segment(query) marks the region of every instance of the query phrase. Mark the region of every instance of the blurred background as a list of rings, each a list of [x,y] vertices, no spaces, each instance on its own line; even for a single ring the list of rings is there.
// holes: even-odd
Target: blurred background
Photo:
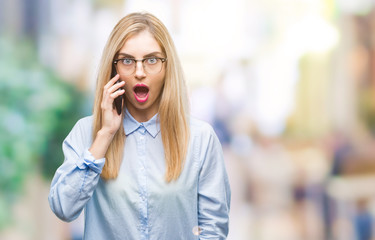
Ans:
[[[371,240],[375,238],[375,0],[370,0],[97,0],[0,0],[0,240],[82,239],[82,216],[72,223],[64,223],[54,216],[49,207],[47,199],[52,176],[63,160],[61,143],[78,119],[91,114],[98,62],[109,33],[120,18],[133,11],[149,11],[161,19],[170,31],[182,62],[189,89],[192,115],[212,124],[222,143],[232,191],[229,240]]]

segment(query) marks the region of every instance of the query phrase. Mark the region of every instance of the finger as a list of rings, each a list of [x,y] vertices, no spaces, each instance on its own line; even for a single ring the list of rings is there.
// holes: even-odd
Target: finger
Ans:
[[[119,96],[124,94],[125,92],[125,90],[123,89],[116,91],[112,93],[109,93],[107,89],[105,92],[107,93],[103,96],[103,99],[101,105],[102,109],[111,109],[115,98],[117,98]]]
[[[125,82],[123,81],[120,82],[115,84],[106,91],[110,94],[116,91],[117,90],[121,87],[125,85]]]
[[[112,99],[113,102],[113,99],[117,98],[119,96],[124,94],[125,92],[125,90],[123,89],[121,90],[113,92],[115,93],[110,94],[110,96]]]
[[[109,104],[114,100],[112,98],[112,100],[108,98],[111,98],[111,94],[121,89],[119,88],[125,84],[125,82],[123,81],[118,83],[117,83],[113,85],[113,86],[108,89],[104,89],[103,100]]]
[[[116,74],[113,78],[109,80],[109,81],[104,87],[104,89],[108,89],[110,87],[118,80],[119,80],[120,76],[119,74]]]

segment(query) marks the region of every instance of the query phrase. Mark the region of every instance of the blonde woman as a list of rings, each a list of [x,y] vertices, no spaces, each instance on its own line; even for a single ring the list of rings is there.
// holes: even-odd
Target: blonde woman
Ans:
[[[224,163],[221,146],[213,130],[208,124],[189,117],[187,92],[182,71],[173,42],[165,26],[153,15],[146,13],[133,13],[120,20],[113,30],[105,47],[99,69],[93,115],[78,121],[63,143],[64,163],[57,169],[51,185],[49,200],[52,211],[63,221],[72,221],[85,209],[85,224],[84,239],[106,240],[111,239],[151,239],[171,240],[190,239],[226,239],[228,232],[228,217],[230,202],[230,189]]]

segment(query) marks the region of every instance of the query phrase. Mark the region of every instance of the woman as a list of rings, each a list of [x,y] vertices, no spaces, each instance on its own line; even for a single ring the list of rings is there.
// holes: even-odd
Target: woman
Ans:
[[[113,30],[104,50],[98,76],[93,116],[87,117],[78,121],[63,143],[64,163],[58,168],[53,179],[49,196],[49,202],[52,210],[63,221],[73,221],[85,208],[85,224],[84,239],[161,239],[165,240],[186,239],[225,239],[228,233],[228,217],[230,202],[230,189],[224,164],[221,146],[213,130],[208,124],[189,117],[187,93],[181,68],[172,39],[164,25],[153,15],[146,13],[133,13],[120,20]],[[125,99],[119,102],[119,113],[114,106],[114,100],[121,96]],[[118,72],[111,78],[112,71]]]

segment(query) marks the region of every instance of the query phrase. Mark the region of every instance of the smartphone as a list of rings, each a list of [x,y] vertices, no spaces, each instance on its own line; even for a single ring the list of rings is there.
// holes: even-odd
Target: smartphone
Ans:
[[[116,108],[118,115],[121,115],[123,106],[123,95],[121,95],[114,99],[113,106],[113,108]],[[112,66],[112,68],[111,79],[116,76],[117,72],[116,71],[115,66]],[[124,88],[120,87],[117,91],[121,90]],[[119,83],[120,81],[121,80],[117,80],[116,83]]]

